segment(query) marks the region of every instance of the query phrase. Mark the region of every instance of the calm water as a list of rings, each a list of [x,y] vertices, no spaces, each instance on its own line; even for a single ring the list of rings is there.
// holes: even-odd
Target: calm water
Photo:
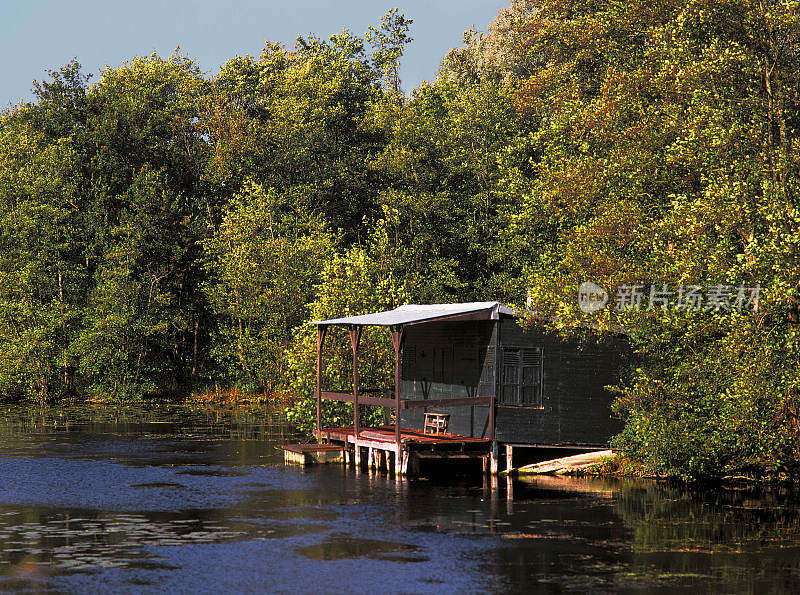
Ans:
[[[408,481],[329,466],[308,468],[284,467],[278,444],[293,437],[278,417],[266,413],[210,412],[175,406],[152,407],[145,410],[96,408],[59,413],[12,410],[0,415],[0,589],[34,592],[345,592],[349,593],[592,592],[788,592],[800,590],[800,496],[787,493],[756,494],[740,490],[692,492],[650,483],[546,478],[485,485],[480,476],[462,478],[445,485],[424,480]]]

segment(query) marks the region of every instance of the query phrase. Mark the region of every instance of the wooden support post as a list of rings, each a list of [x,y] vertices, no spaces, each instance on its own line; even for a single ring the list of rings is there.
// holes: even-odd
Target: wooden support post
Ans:
[[[354,465],[356,469],[361,469],[362,462],[361,455],[361,448],[359,444],[356,438],[354,456],[355,462],[354,460]]]
[[[496,440],[496,404],[502,388],[501,379],[501,348],[500,337],[501,325],[499,320],[494,322],[495,336],[495,348],[494,369],[495,383],[493,394],[489,406],[489,437],[494,443]]]
[[[322,442],[321,437],[322,426],[321,423],[321,377],[322,355],[322,349],[327,328],[328,327],[322,326],[317,327],[317,341],[316,364],[316,425],[318,442]]]
[[[404,449],[401,454],[401,458],[400,473],[402,475],[406,475],[408,470],[409,455],[408,451]]]
[[[349,333],[352,352],[353,391],[354,427],[354,437],[358,449],[359,423],[358,390],[358,362],[357,358],[358,352],[358,348],[363,327],[351,326]],[[360,460],[360,453],[357,449],[356,456],[357,465]]]
[[[497,442],[493,440],[492,445],[492,450],[490,456],[490,472],[492,476],[496,476],[498,473],[499,459]]]
[[[489,518],[490,532],[493,533],[496,531],[495,523],[498,516],[499,516],[498,511],[498,476],[493,474],[489,478],[490,488],[489,486],[490,495],[489,499],[490,507]]]
[[[401,436],[400,421],[401,416],[400,373],[400,358],[403,336],[403,327],[394,327],[391,332],[395,356],[395,438],[396,446],[399,452],[401,444]]]
[[[513,446],[509,444],[506,444],[505,447],[506,471],[510,475],[513,469]]]
[[[506,475],[506,487],[507,491],[506,496],[506,511],[509,515],[513,514],[513,502],[514,498],[513,483],[513,479],[511,475]]]
[[[489,405],[489,438],[494,441],[495,439],[495,398],[491,398],[493,399]]]
[[[377,467],[375,459],[376,452],[376,448],[370,447],[368,449],[368,467],[371,468],[375,468]]]

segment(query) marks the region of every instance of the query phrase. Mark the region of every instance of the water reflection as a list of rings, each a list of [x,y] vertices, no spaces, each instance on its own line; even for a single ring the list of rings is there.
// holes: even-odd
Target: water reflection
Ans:
[[[539,477],[523,481],[471,476],[442,479],[397,480],[382,473],[347,470],[339,466],[283,467],[279,444],[294,437],[280,416],[267,411],[205,410],[171,406],[121,410],[84,408],[62,412],[6,410],[0,428],[0,588],[45,591],[138,591],[419,592],[550,592],[667,591],[690,588],[701,592],[778,591],[800,588],[800,523],[797,494],[788,490],[760,493],[750,490],[691,491],[657,483]]]

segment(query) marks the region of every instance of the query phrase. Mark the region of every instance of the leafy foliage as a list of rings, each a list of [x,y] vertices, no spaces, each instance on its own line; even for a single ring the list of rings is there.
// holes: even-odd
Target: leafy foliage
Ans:
[[[11,397],[137,397],[199,390],[210,382],[294,397],[290,414],[301,427],[312,421],[316,333],[310,320],[396,307],[400,303],[495,299],[521,304],[526,297],[566,335],[578,328],[625,329],[639,353],[638,365],[618,388],[616,411],[628,421],[615,445],[652,472],[698,477],[793,470],[800,459],[798,324],[800,320],[800,148],[800,50],[798,1],[734,0],[512,0],[485,33],[469,30],[464,45],[447,53],[436,80],[403,95],[398,67],[414,23],[394,8],[361,38],[346,30],[327,39],[300,37],[294,52],[268,42],[259,57],[234,57],[213,77],[205,77],[186,56],[142,57],[104,71],[93,86],[74,60],[35,86],[36,100],[0,115],[0,392]],[[763,290],[757,312],[606,309],[592,316],[579,312],[574,294],[582,281],[594,281],[613,294],[621,285],[760,285]],[[377,388],[390,377],[393,350],[385,329],[364,332],[362,383]],[[352,363],[348,339],[330,331],[322,371],[327,387],[349,390]],[[328,423],[350,423],[352,412],[343,404],[325,404]],[[364,407],[362,423],[377,423],[386,412]]]
[[[530,238],[547,238],[536,257],[528,257],[528,285],[535,308],[555,316],[564,329],[587,318],[576,309],[575,293],[581,281],[594,280],[614,294],[618,286],[635,284],[760,285],[765,288],[758,312],[745,316],[728,313],[652,310],[643,312],[606,309],[595,321],[605,327],[624,326],[639,345],[643,363],[630,385],[623,387],[617,408],[629,421],[616,445],[658,472],[703,477],[749,471],[773,471],[797,462],[798,396],[796,304],[799,281],[796,260],[798,233],[798,69],[797,2],[718,1],[714,2],[537,2],[526,24],[528,63],[535,64],[518,92],[519,107],[537,129],[523,148],[537,156],[531,171],[509,170],[508,189],[520,197],[520,208],[508,220]]]

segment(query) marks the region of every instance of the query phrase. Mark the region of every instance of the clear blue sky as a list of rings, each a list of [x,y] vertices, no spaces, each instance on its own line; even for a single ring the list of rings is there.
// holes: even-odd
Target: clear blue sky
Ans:
[[[75,57],[95,79],[104,65],[116,66],[136,55],[148,55],[154,51],[167,56],[179,45],[183,53],[195,59],[203,71],[214,73],[230,57],[247,54],[258,56],[265,40],[282,42],[291,49],[298,34],[315,33],[323,38],[346,28],[360,35],[389,9],[396,6],[409,18],[414,19],[412,34],[415,40],[406,53],[401,73],[404,90],[409,91],[423,80],[432,80],[446,50],[461,43],[463,31],[471,25],[484,30],[500,9],[509,4],[509,0],[409,0],[401,1],[293,0],[235,0],[231,2],[204,0],[103,0],[0,0],[0,53],[3,63],[0,91],[0,108],[21,99],[31,100],[32,80],[45,78],[45,69],[55,69]]]

